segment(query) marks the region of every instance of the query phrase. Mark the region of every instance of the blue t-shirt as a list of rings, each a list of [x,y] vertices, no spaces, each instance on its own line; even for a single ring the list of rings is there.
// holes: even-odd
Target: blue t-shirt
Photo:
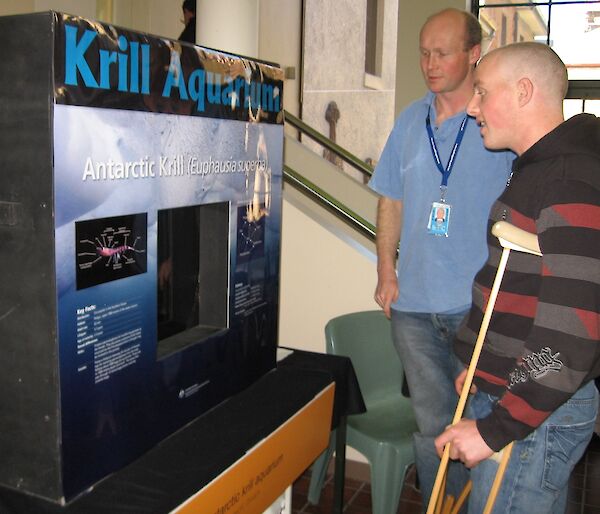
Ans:
[[[388,139],[369,185],[378,194],[404,202],[400,250],[397,269],[399,288],[399,298],[391,307],[404,312],[455,313],[468,308],[471,303],[471,287],[474,276],[487,259],[487,223],[490,207],[505,187],[515,155],[509,151],[496,152],[485,150],[475,119],[469,118],[448,182],[446,201],[451,207],[447,237],[429,234],[427,228],[433,202],[439,202],[442,177],[434,159],[425,124],[428,110],[431,105],[431,124],[442,166],[446,167],[465,113],[459,113],[436,127],[435,122],[436,117],[433,93],[428,93],[425,97],[413,103],[400,114]]]

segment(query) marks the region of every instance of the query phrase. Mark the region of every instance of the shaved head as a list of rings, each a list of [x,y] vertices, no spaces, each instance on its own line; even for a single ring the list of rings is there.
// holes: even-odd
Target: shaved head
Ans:
[[[485,146],[490,149],[508,148],[520,155],[544,136],[563,122],[563,102],[568,86],[567,70],[564,64],[553,50],[545,44],[528,42],[513,44],[494,50],[481,59],[475,71],[474,94],[469,103],[467,112],[474,117],[480,126]]]
[[[531,80],[534,85],[541,90],[548,101],[562,104],[568,88],[568,79],[565,65],[555,52],[548,46],[542,43],[524,42],[509,45],[496,49],[485,56],[482,60],[493,59],[495,65],[500,66],[507,79],[516,81],[525,77]]]

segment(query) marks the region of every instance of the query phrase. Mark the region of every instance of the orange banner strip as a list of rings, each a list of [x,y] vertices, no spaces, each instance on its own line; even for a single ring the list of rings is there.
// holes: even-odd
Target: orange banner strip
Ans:
[[[335,385],[332,383],[282,425],[254,447],[244,456],[196,494],[174,510],[171,514],[259,514],[265,511],[285,490],[322,452],[328,446]]]

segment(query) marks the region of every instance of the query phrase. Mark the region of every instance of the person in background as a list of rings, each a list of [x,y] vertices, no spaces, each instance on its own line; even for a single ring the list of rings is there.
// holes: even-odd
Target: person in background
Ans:
[[[514,155],[509,152],[490,152],[484,148],[475,121],[467,116],[465,109],[473,90],[473,73],[481,51],[481,26],[472,14],[456,9],[445,9],[429,17],[421,29],[419,43],[421,70],[429,93],[406,108],[397,119],[369,184],[379,195],[377,219],[377,263],[378,281],[374,298],[391,320],[393,340],[404,367],[419,430],[415,437],[416,462],[424,503],[428,501],[439,461],[432,441],[451,421],[458,398],[454,389],[454,380],[462,368],[451,348],[456,329],[471,305],[471,285],[474,276],[486,260],[486,224],[490,206],[504,189]],[[457,483],[449,482],[449,490],[460,490],[464,478],[453,472]],[[402,235],[398,260],[395,255]]]
[[[181,41],[189,42],[195,44],[196,42],[196,0],[185,0],[182,5],[183,21],[185,27],[178,39]]]
[[[435,440],[438,453],[450,442],[450,457],[461,461],[471,469],[473,484],[468,513],[481,513],[499,463],[489,457],[514,440],[511,456],[493,512],[556,513],[565,512],[569,475],[592,437],[598,406],[598,394],[594,382],[600,371],[600,120],[591,114],[580,114],[563,122],[563,102],[568,86],[566,66],[549,46],[531,42],[508,45],[487,54],[476,68],[474,94],[466,111],[475,116],[487,149],[511,148],[517,155],[509,185],[491,209],[489,226],[501,219],[537,235],[543,257],[513,251],[510,255],[475,374],[475,395],[470,399],[468,417],[445,431]],[[457,335],[454,349],[464,364],[468,365],[502,250],[496,237],[488,236],[489,260],[476,276],[473,286],[473,307]],[[457,389],[463,388],[466,370],[457,379]]]

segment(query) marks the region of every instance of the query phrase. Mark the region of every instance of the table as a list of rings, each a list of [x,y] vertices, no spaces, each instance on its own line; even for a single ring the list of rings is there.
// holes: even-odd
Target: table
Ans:
[[[281,361],[278,366],[246,389],[217,406],[171,436],[128,466],[99,483],[88,493],[63,506],[6,489],[0,489],[0,514],[119,514],[127,512],[138,514],[160,514],[170,512],[216,478],[259,442],[272,433],[332,382],[336,382],[336,388],[331,426],[338,429],[338,443],[343,446],[340,455],[345,453],[345,416],[365,408],[354,373],[348,358],[308,352],[293,351],[291,355]],[[341,504],[343,489],[343,466],[336,461],[336,502]]]
[[[335,448],[334,489],[333,514],[341,514],[343,510],[343,496],[345,477],[346,443],[346,437],[347,415],[366,413],[366,407],[350,357],[297,350],[293,350],[291,354],[279,363],[280,367],[288,366],[308,370],[320,370],[330,375],[336,384],[331,429],[336,431]]]

